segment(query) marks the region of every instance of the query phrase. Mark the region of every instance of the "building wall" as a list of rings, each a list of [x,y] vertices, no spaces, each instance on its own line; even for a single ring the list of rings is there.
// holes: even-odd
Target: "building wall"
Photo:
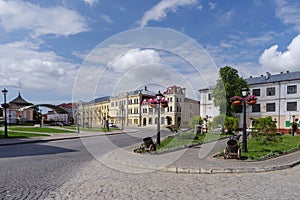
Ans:
[[[300,80],[295,80],[291,81],[287,81],[279,82],[264,84],[250,85],[250,91],[252,95],[254,90],[260,91],[260,95],[258,97],[257,103],[255,106],[259,107],[260,111],[259,113],[257,109],[251,106],[247,105],[247,115],[248,127],[252,127],[252,123],[256,118],[271,116],[276,123],[278,131],[282,131],[287,133],[290,128],[289,126],[286,126],[287,123],[292,122],[294,116],[299,119],[300,115],[300,95],[299,97],[300,89]],[[295,86],[296,88],[296,93],[292,94],[288,94],[288,87]],[[288,104],[295,103],[295,109],[288,108]],[[274,95],[270,90],[270,88],[274,88]],[[239,117],[241,121],[243,117]],[[242,114],[236,114],[240,116]],[[242,124],[242,122],[239,123]]]
[[[157,116],[158,112],[157,106],[152,107],[146,102],[151,98],[155,98],[154,93],[152,95],[146,94],[145,90],[140,90],[121,94],[118,96],[110,98],[105,104],[103,102],[86,104],[82,103],[78,107],[80,115],[79,120],[80,124],[90,127],[101,126],[104,118],[109,116],[109,121],[114,123],[120,127],[122,124],[130,126],[156,126],[158,120]],[[167,108],[161,108],[161,116],[160,121],[162,126],[173,125],[180,125],[184,127],[188,126],[189,122],[194,116],[199,115],[199,102],[194,100],[187,100],[185,96],[185,89],[179,87],[173,86],[168,88],[164,94],[165,98],[169,101]]]
[[[263,117],[271,116],[276,123],[277,127],[277,131],[288,133],[291,128],[288,124],[292,122],[294,115],[294,119],[300,118],[300,79],[299,72],[294,73],[290,73],[283,74],[283,73],[276,75],[276,79],[272,80],[272,76],[268,72],[266,77],[263,76],[254,78],[261,78],[261,80],[256,83],[252,83],[252,78],[246,79],[249,84],[250,94],[254,94],[258,97],[256,105],[252,106],[247,104],[246,111],[246,119],[247,127],[252,127],[255,119]],[[212,118],[218,115],[217,108],[213,104],[213,99],[208,98],[210,93],[212,92],[213,88],[209,88],[207,89],[199,90],[200,94],[200,116],[204,117],[207,115]],[[239,123],[239,128],[242,128],[243,123],[242,110],[242,106],[236,114],[234,114],[238,117]],[[280,80],[280,76],[291,76],[292,78],[288,80]],[[257,93],[259,90],[259,96]]]

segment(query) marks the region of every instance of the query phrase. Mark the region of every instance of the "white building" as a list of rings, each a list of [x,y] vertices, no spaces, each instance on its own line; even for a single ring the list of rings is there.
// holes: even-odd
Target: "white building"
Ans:
[[[246,80],[249,85],[250,93],[258,97],[256,104],[251,106],[247,104],[247,126],[250,127],[252,126],[255,119],[262,117],[271,116],[277,125],[277,131],[286,132],[291,129],[290,124],[293,120],[299,119],[300,115],[300,111],[299,107],[300,101],[300,71],[294,72],[288,72],[282,72],[278,74],[273,75],[267,72],[266,75],[262,75],[258,77],[251,77]],[[199,90],[200,94],[200,115],[205,116],[207,115],[213,117],[217,116],[219,114],[215,111],[219,109],[214,106],[211,97],[209,100],[209,95],[211,95],[212,87],[207,89]],[[239,128],[243,127],[242,126],[242,107],[238,108],[236,114],[239,119]]]

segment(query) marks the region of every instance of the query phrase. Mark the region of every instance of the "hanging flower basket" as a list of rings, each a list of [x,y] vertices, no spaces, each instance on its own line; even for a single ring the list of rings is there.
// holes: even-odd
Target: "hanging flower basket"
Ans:
[[[161,103],[161,107],[165,108],[168,107],[168,100],[164,98],[162,98],[160,102]]]
[[[257,103],[257,100],[249,100],[251,101],[247,101],[248,105],[253,105]]]
[[[257,97],[254,95],[250,95],[245,98],[245,99],[249,105],[253,105],[256,104],[257,100]]]
[[[243,103],[239,100],[235,100],[237,101],[233,101],[232,104],[232,105],[237,106],[241,105]]]
[[[161,107],[165,108],[168,107],[168,103],[161,103]]]
[[[232,105],[236,106],[241,105],[242,102],[241,102],[243,98],[239,96],[234,96],[229,99],[230,101],[231,103],[232,101]]]

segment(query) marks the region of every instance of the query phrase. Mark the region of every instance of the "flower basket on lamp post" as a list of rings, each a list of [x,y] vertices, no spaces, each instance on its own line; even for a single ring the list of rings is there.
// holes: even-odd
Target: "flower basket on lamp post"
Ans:
[[[257,103],[257,97],[254,95],[250,95],[246,97],[247,104],[249,105],[253,105]]]
[[[242,97],[239,96],[235,96],[230,98],[230,102],[232,102],[232,105],[237,106],[241,105],[242,103]]]
[[[164,98],[162,98],[160,102],[161,103],[161,107],[165,108],[168,107],[168,100],[167,100]]]

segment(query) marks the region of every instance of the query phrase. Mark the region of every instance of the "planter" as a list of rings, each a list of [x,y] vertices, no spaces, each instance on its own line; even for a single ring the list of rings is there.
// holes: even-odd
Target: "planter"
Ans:
[[[235,100],[237,101],[233,101],[232,104],[232,105],[237,106],[241,105],[243,103],[239,100]]]
[[[247,102],[249,105],[253,105],[256,104],[257,100],[253,99],[254,100],[251,100]]]
[[[168,107],[168,103],[161,103],[161,107],[165,108]]]
[[[150,103],[150,104],[151,107],[155,107],[157,105],[153,103]]]

